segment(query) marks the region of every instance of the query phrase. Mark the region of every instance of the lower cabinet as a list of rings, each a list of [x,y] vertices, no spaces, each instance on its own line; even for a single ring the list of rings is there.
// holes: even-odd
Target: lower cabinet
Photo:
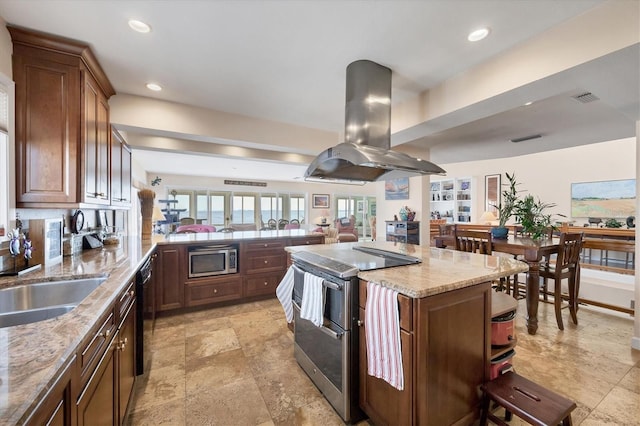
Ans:
[[[71,379],[73,372],[76,367],[75,355],[54,385],[35,410],[33,414],[26,420],[25,425],[41,425],[62,426],[76,423],[71,421],[74,418],[75,408],[71,392]]]
[[[185,246],[181,245],[158,246],[157,252],[158,256],[154,265],[155,281],[155,285],[156,311],[162,311],[181,308],[184,306],[184,282],[187,275],[186,268],[188,267]]]
[[[490,353],[490,331],[491,307],[490,282],[419,299],[408,299],[409,303],[405,303],[403,295],[400,299],[401,343],[405,383],[404,391],[397,390],[384,381],[367,375],[365,325],[360,326],[360,375],[359,398],[361,407],[376,425],[423,424],[473,424],[480,416],[480,398],[477,390],[479,385],[489,379]],[[361,325],[365,317],[366,283],[360,282],[360,315]]]
[[[108,345],[77,399],[77,426],[104,426],[120,425],[124,423],[129,402],[132,396],[136,374],[135,367],[135,315],[136,303],[134,299],[123,315],[118,328],[109,341]],[[118,311],[120,307],[116,306],[114,310]]]

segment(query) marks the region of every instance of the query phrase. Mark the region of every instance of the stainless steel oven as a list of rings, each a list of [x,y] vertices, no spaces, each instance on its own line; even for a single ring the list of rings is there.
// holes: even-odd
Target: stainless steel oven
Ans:
[[[238,267],[237,247],[233,245],[205,245],[203,246],[193,246],[188,249],[188,278],[194,278],[237,273]]]
[[[294,272],[294,289],[293,293],[294,313],[294,354],[298,363],[346,423],[354,423],[365,417],[359,406],[359,332],[357,327],[359,294],[357,273],[361,270],[368,270],[419,263],[419,259],[370,247],[334,248],[330,247],[292,253]],[[325,289],[323,323],[321,327],[317,327],[311,322],[300,317],[300,310],[303,294],[305,272],[322,278]]]
[[[358,405],[358,334],[356,326],[358,308],[357,285],[357,278],[342,279],[331,276],[306,265],[303,270],[295,265],[294,286],[294,354],[298,363],[321,391],[340,416],[347,422],[354,422],[364,417]],[[300,309],[304,284],[304,275],[305,271],[323,278],[323,284],[325,288],[325,305],[323,326],[317,327],[309,321],[300,318]]]

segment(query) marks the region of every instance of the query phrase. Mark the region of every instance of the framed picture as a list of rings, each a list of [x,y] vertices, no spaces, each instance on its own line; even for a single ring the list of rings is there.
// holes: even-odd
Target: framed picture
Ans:
[[[485,211],[493,212],[497,214],[497,207],[501,201],[501,174],[495,174],[491,175],[485,175]]]
[[[385,200],[402,200],[409,199],[409,177],[399,178],[385,181]]]
[[[329,208],[330,206],[330,198],[329,194],[313,194],[312,197],[312,207],[315,208]]]
[[[364,210],[364,200],[358,200],[357,203],[356,212],[358,213],[362,213]]]
[[[636,212],[636,183],[635,179],[629,179],[625,180],[618,180],[591,182],[571,183],[571,214],[572,218],[625,218],[629,216],[635,216]]]

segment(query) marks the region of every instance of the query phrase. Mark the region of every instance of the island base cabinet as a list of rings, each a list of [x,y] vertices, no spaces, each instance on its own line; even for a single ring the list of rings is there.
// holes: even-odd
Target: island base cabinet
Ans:
[[[407,301],[405,296],[399,295],[401,335],[404,377],[404,390],[399,391],[384,381],[367,374],[365,306],[366,296],[366,282],[360,281],[360,381],[359,394],[360,406],[376,425],[471,425],[479,418],[481,401],[478,386],[489,379],[490,352],[491,290],[490,283],[485,283],[428,297]]]
[[[413,335],[401,329],[401,342],[403,366],[410,366],[404,368],[404,388],[401,392],[381,379],[368,375],[367,368],[366,337],[365,333],[366,327],[364,323],[365,313],[364,309],[360,308],[359,320],[362,325],[359,329],[359,340],[360,352],[359,357],[360,365],[359,404],[376,426],[395,425],[413,425],[412,418],[411,402],[412,390],[412,381],[410,376],[413,354]]]

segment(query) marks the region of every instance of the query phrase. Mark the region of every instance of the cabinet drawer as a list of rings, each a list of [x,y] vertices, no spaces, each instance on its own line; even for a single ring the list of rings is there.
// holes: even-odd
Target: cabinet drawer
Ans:
[[[244,296],[249,297],[257,295],[261,295],[270,294],[275,296],[275,290],[284,274],[280,272],[277,273],[267,274],[261,276],[245,278],[245,291]]]
[[[413,329],[412,325],[413,311],[413,306],[412,299],[404,295],[400,294],[398,296],[400,323],[401,329],[411,332]],[[367,290],[366,292],[367,282],[363,280],[359,280],[359,306],[364,309],[366,306]]]
[[[286,266],[286,257],[284,252],[281,254],[276,255],[254,256],[247,256],[247,259],[245,259],[247,266],[247,273],[265,272],[283,270]]]
[[[292,238],[290,242],[291,247],[292,246],[303,245],[308,245],[323,244],[324,242],[324,237],[323,235],[320,235],[316,236],[309,236],[301,238]]]
[[[245,244],[245,251],[263,250],[270,249],[284,249],[285,245],[285,240],[265,240],[261,241],[250,242]]]
[[[238,299],[242,296],[242,278],[238,276],[239,277],[221,279],[203,280],[199,282],[187,282],[185,289],[185,293],[186,305],[190,307],[216,302]]]
[[[125,290],[121,293],[116,306],[116,311],[118,314],[118,321],[120,321],[124,318],[127,311],[135,299],[135,281],[131,281],[127,286]]]
[[[93,370],[97,362],[111,340],[116,330],[116,323],[113,309],[99,322],[100,326],[93,332],[85,343],[81,346],[81,350],[78,362],[80,365],[81,382],[84,386],[85,381]]]

